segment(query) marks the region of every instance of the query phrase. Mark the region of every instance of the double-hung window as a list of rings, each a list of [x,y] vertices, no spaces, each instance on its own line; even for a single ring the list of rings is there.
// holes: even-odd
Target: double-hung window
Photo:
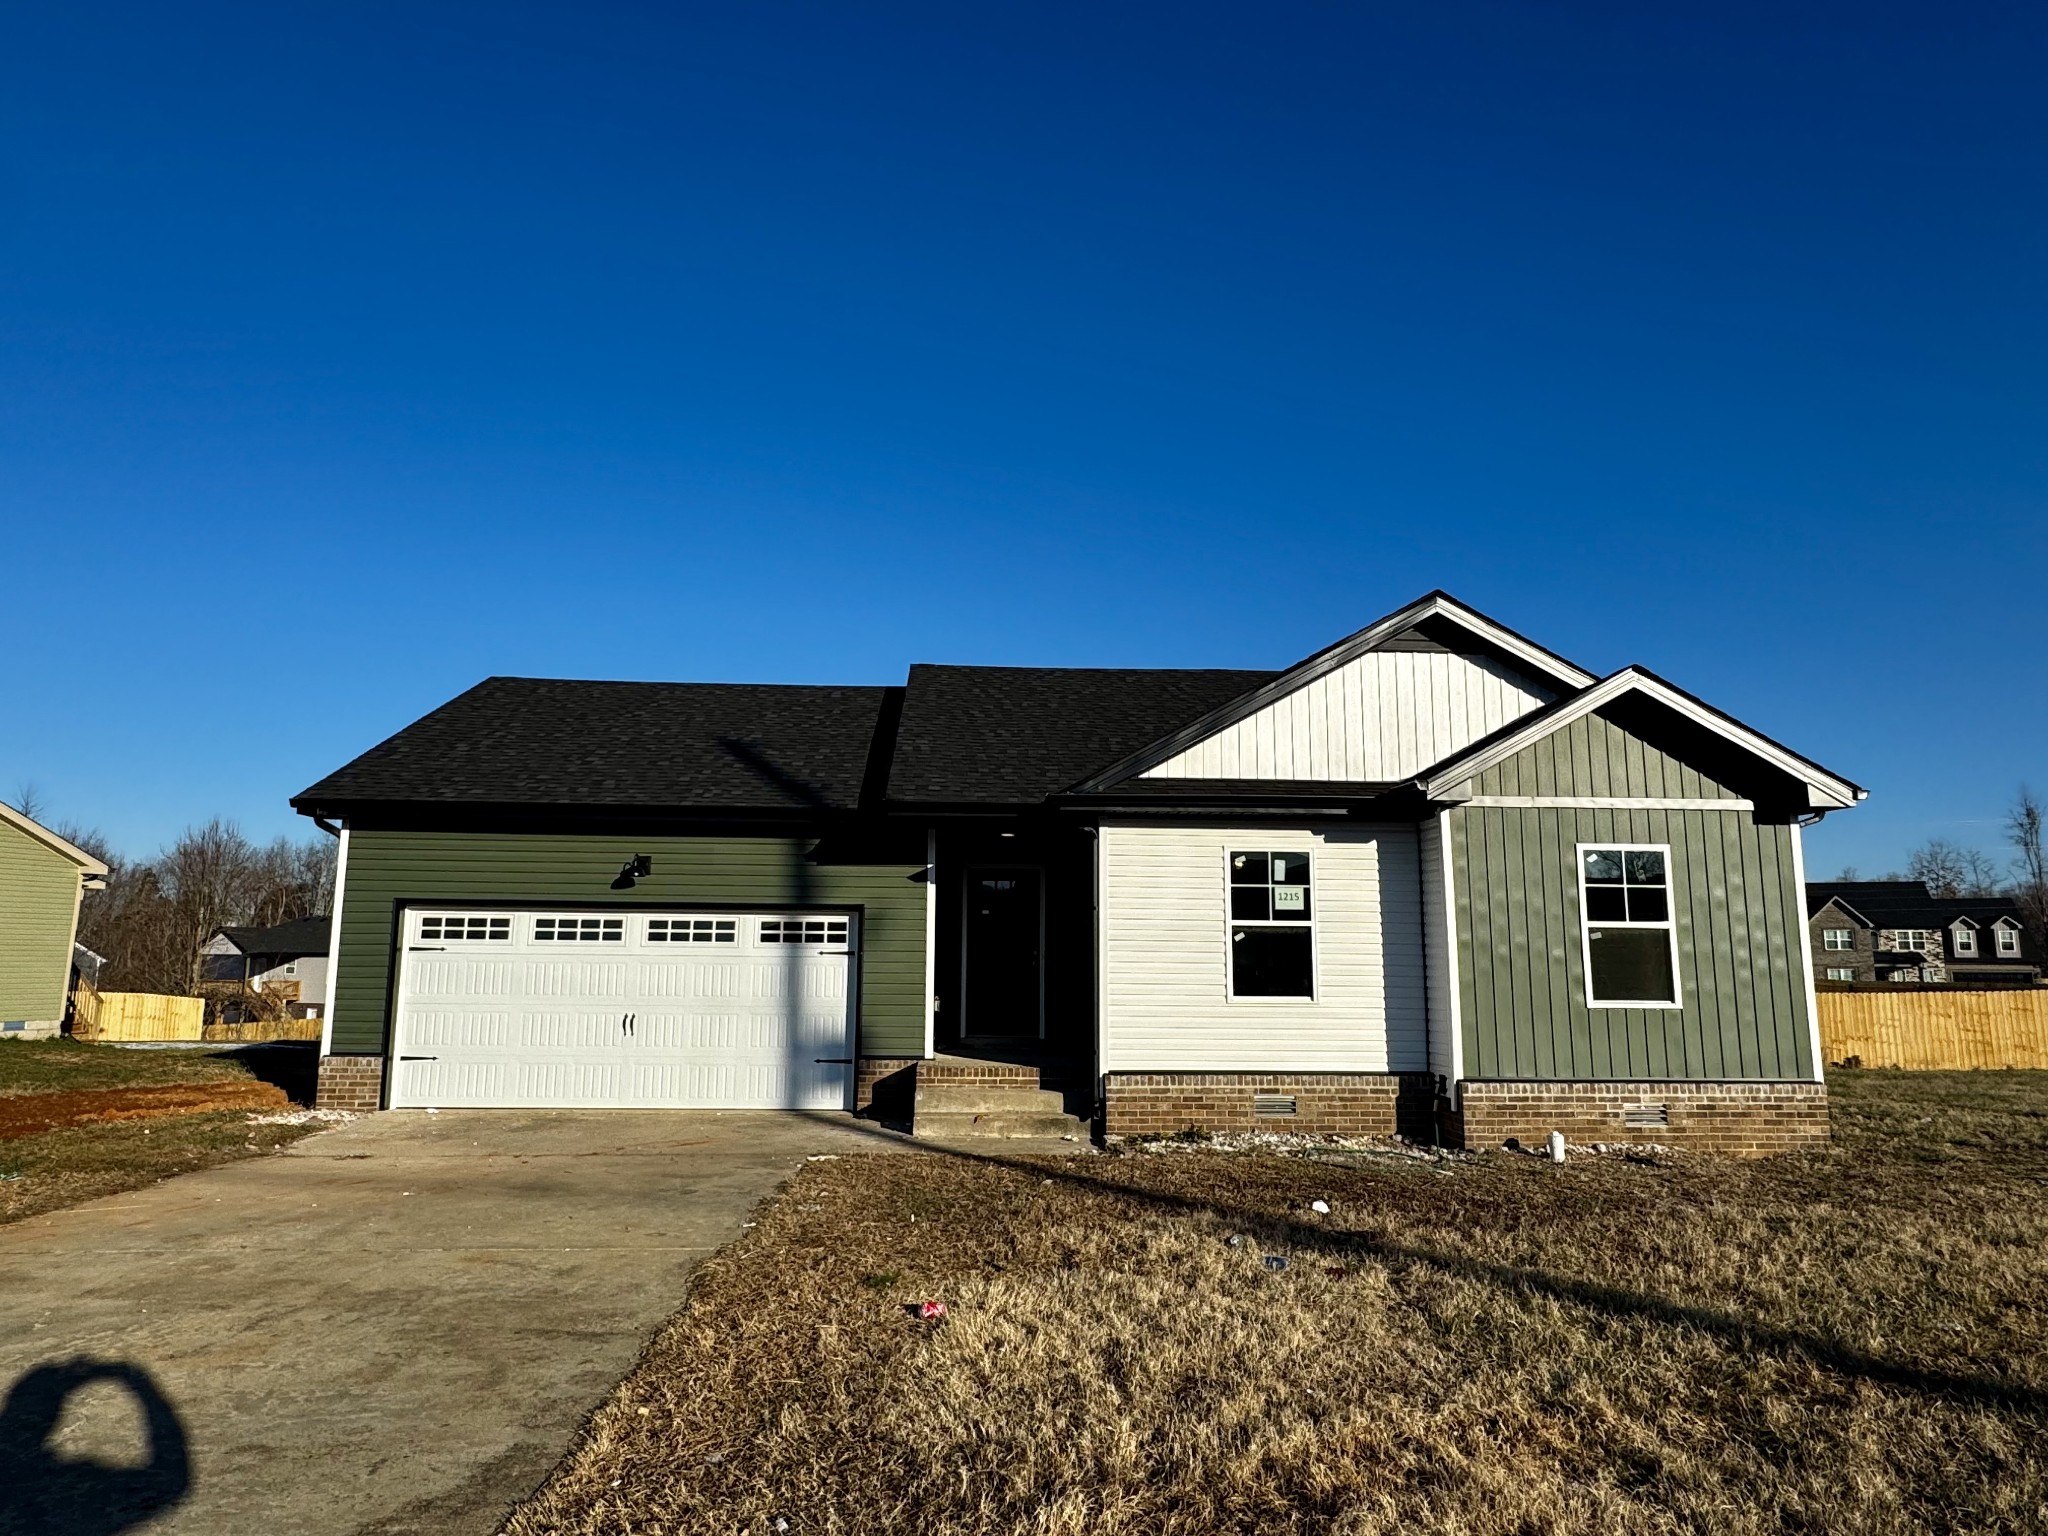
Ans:
[[[1583,946],[1588,1004],[1597,1007],[1667,1008],[1680,1006],[1668,845],[1579,845]]]
[[[2018,928],[2002,921],[1996,928],[1996,953],[2002,957],[2014,957],[2020,954],[2020,932]]]
[[[1229,985],[1231,998],[1313,998],[1315,991],[1311,862],[1307,852],[1267,851],[1231,851],[1227,858]]]
[[[1855,980],[1855,972],[1853,967],[1831,967],[1826,969],[1825,978],[1830,981],[1849,982]]]
[[[1853,948],[1853,930],[1842,928],[1823,929],[1823,948],[1828,951],[1847,951]]]
[[[1952,929],[1954,948],[1957,957],[1974,957],[1977,953],[1976,931],[1966,925],[1958,925]]]

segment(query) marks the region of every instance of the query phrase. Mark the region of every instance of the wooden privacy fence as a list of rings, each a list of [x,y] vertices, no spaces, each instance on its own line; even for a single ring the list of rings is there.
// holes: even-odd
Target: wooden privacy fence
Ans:
[[[77,1039],[106,1041],[201,1041],[206,1007],[203,999],[155,994],[101,991],[82,984],[76,991],[72,1032]]]
[[[250,1044],[284,1041],[318,1041],[323,1037],[322,1021],[318,1018],[285,1018],[276,1020],[256,1020],[233,1023],[210,1023],[203,1026],[203,1039],[209,1042]]]
[[[1818,996],[1820,1030],[1825,1061],[1833,1065],[1856,1057],[1865,1068],[1894,1067],[1912,1070],[1985,1069],[2048,1069],[2048,989],[2029,989],[1872,992],[1821,992]]]

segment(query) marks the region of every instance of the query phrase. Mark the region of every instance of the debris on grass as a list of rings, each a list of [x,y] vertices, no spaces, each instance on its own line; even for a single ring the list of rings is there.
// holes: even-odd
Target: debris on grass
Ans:
[[[1262,1262],[1265,1269],[1270,1272],[1279,1273],[1287,1270],[1290,1262],[1287,1256],[1276,1254],[1267,1254],[1262,1257]]]

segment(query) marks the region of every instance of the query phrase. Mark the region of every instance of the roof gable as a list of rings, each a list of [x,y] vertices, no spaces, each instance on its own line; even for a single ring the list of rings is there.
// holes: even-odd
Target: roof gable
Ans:
[[[1474,779],[1545,737],[1594,712],[1646,707],[1689,728],[1696,738],[1709,739],[1763,767],[1799,789],[1806,810],[1842,809],[1866,797],[1865,791],[1640,667],[1630,666],[1533,715],[1432,770],[1419,780],[1424,793],[1433,800],[1454,801],[1469,796]]]
[[[0,823],[12,827],[32,840],[76,864],[85,875],[103,878],[108,872],[108,866],[102,861],[13,807],[0,801]]]
[[[277,957],[286,959],[328,954],[330,947],[330,916],[317,915],[270,926],[229,926],[218,930],[214,938],[226,940],[233,950],[246,955]]]
[[[1439,591],[1428,594],[1098,771],[1075,786],[1078,792],[1095,792],[1134,777],[1261,779],[1328,782],[1397,782],[1554,698],[1592,683],[1594,676]]]

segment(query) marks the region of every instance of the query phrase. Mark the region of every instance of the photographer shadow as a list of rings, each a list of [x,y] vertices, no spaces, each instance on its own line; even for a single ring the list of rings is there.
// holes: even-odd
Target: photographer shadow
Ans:
[[[186,1495],[192,1482],[186,1432],[177,1412],[147,1371],[129,1363],[81,1358],[35,1366],[16,1381],[0,1411],[0,1536],[115,1536],[176,1506]],[[141,1411],[148,1447],[144,1463],[128,1466],[60,1456],[49,1445],[72,1395],[96,1382],[113,1382],[126,1389]]]

